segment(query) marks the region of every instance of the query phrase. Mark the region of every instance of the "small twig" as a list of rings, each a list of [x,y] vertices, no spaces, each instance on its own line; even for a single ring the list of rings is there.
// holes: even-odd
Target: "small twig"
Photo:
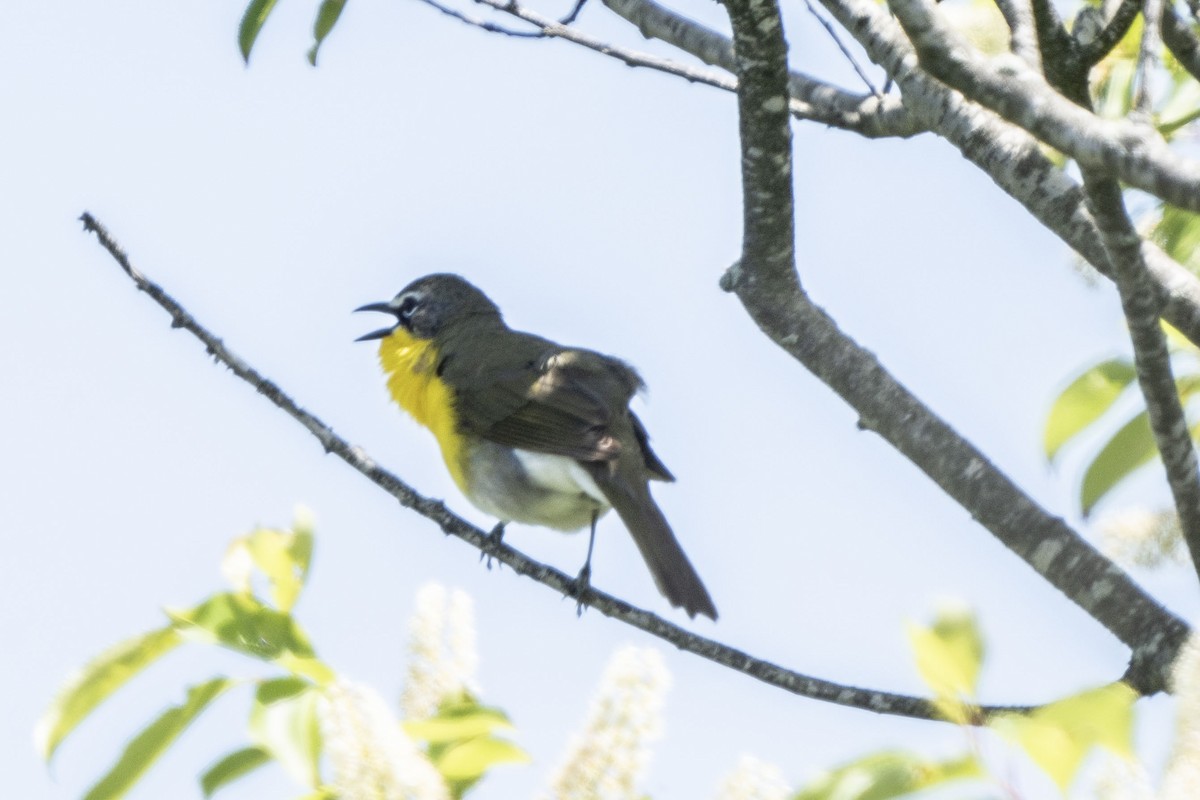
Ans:
[[[436,0],[420,0],[444,14],[471,26],[489,32],[517,38],[545,38],[549,35],[543,30],[531,31],[518,31],[501,26],[487,20],[466,13],[442,4]]]
[[[565,26],[570,25],[576,20],[586,4],[587,0],[577,0],[571,11],[565,16],[559,19],[558,23]]]
[[[794,117],[811,120],[877,137],[913,135],[919,131],[911,122],[899,101],[892,98],[861,97],[850,95],[829,85],[792,73],[792,89],[798,95],[789,99],[789,111]],[[630,66],[644,67],[731,92],[736,91],[736,81],[726,74],[700,69],[638,51],[609,44],[579,30],[505,0],[475,0],[480,3],[540,27],[546,36],[560,38],[621,61]],[[729,44],[730,57],[732,62],[732,46]]]
[[[897,97],[853,94],[795,70],[789,71],[789,92],[792,98],[792,113],[794,117],[808,119],[869,137],[913,136],[925,130]],[[728,37],[681,15],[651,0],[603,0],[606,7],[636,27],[643,36],[661,40],[707,63],[731,72],[736,71],[733,43]]]
[[[872,95],[882,99],[883,94],[876,88],[859,63],[857,59],[848,48],[832,24],[817,11],[811,0],[805,0],[806,7],[811,15],[819,22],[829,35]]]
[[[445,534],[452,535],[515,571],[565,595],[576,596],[576,579],[535,560],[450,512],[442,502],[422,496],[398,477],[378,465],[362,449],[347,442],[314,415],[303,409],[273,381],[269,380],[234,353],[159,285],[133,267],[124,251],[99,221],[85,211],[80,219],[134,283],[171,315],[171,327],[186,330],[202,343],[210,355],[303,426],[319,441],[325,452],[337,456],[405,506],[438,525]],[[649,612],[596,589],[593,584],[578,599],[598,612],[709,660],[797,695],[878,713],[929,720],[940,720],[933,702],[928,699],[854,687],[800,674],[674,625]],[[1028,713],[1034,706],[980,706],[972,724],[982,724],[989,717],[1003,713]]]

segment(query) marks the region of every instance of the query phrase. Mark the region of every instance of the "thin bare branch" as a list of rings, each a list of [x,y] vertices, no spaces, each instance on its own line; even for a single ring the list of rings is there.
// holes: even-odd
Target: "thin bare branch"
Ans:
[[[630,67],[642,67],[680,77],[690,82],[702,84],[729,91],[735,91],[735,82],[729,76],[710,70],[701,69],[639,51],[609,44],[579,30],[556,20],[539,14],[507,0],[476,0],[481,4],[510,15],[537,27],[538,37],[559,38],[621,61]],[[476,24],[464,19],[469,24]]]
[[[882,92],[876,88],[854,55],[846,45],[832,23],[818,12],[811,0],[804,0],[806,7],[810,14],[826,31],[872,95],[876,97],[883,97]]]
[[[1200,571],[1200,478],[1196,454],[1173,375],[1165,334],[1159,322],[1160,305],[1152,287],[1141,252],[1141,238],[1127,214],[1120,186],[1114,179],[1084,173],[1089,202],[1108,251],[1134,349],[1138,381],[1145,400],[1152,430],[1164,465],[1183,533],[1198,575]]]
[[[1082,168],[1113,175],[1130,184],[1182,208],[1200,212],[1200,162],[1177,156],[1152,126],[1132,122],[1101,119],[1060,95],[1019,59],[1008,55],[986,60],[942,20],[931,0],[893,0],[890,6],[916,48],[923,69],[1079,162]]]
[[[793,114],[869,137],[913,136],[925,130],[903,107],[896,97],[852,94],[794,70],[789,73],[789,90],[793,99],[807,104],[813,110],[807,115]],[[608,8],[639,29],[643,36],[662,40],[710,64],[736,73],[733,45],[730,39],[666,8],[651,0],[602,0]]]
[[[566,26],[573,24],[579,16],[588,0],[577,0],[569,13],[558,20],[559,24]]]
[[[565,596],[573,597],[609,617],[711,661],[800,696],[883,714],[930,720],[939,720],[934,704],[928,699],[860,688],[803,675],[689,631],[590,586],[580,596],[575,578],[536,561],[450,512],[443,502],[425,497],[371,459],[363,449],[344,440],[317,417],[299,406],[287,393],[238,356],[162,288],[133,266],[124,251],[97,219],[85,211],[81,218],[86,230],[93,234],[136,286],[170,314],[172,327],[186,330],[204,345],[207,353],[300,424],[317,439],[326,453],[335,455],[406,507],[435,523],[447,535],[453,535],[489,557]],[[981,706],[973,722],[979,724],[998,713],[1028,713],[1032,706]]]
[[[460,21],[470,26],[479,28],[487,32],[519,38],[545,38],[550,35],[544,30],[524,31],[513,30],[476,16],[467,14],[454,8],[442,4],[436,0],[419,0],[442,13]]]

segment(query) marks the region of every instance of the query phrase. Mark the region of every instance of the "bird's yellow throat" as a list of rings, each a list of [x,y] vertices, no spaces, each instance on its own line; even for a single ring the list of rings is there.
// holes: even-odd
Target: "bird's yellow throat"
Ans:
[[[452,391],[437,375],[438,351],[431,340],[415,339],[405,328],[397,327],[395,331],[380,341],[379,359],[387,378],[387,388],[397,404],[433,433],[440,447],[446,464],[455,482],[463,493],[467,492],[463,464],[464,440],[458,429]]]

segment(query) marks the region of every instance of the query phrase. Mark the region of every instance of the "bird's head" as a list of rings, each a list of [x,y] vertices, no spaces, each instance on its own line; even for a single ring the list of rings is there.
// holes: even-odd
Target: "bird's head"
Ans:
[[[385,338],[401,327],[416,339],[434,339],[442,332],[458,323],[476,318],[499,321],[501,317],[498,307],[476,287],[458,275],[441,273],[426,276],[413,281],[389,301],[369,304],[359,307],[354,311],[376,311],[395,315],[397,324],[360,336],[356,341],[365,341]]]

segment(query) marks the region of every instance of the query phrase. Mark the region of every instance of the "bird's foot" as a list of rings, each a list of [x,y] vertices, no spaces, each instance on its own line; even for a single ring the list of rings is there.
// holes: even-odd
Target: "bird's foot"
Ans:
[[[506,522],[500,520],[492,529],[486,537],[484,549],[480,552],[480,561],[486,560],[486,567],[490,570],[492,566],[492,560],[495,550],[502,545]]]
[[[584,594],[590,590],[590,578],[591,572],[590,563],[586,563],[580,571],[574,581],[574,592],[577,602],[577,617],[581,617],[587,605],[584,598]]]

